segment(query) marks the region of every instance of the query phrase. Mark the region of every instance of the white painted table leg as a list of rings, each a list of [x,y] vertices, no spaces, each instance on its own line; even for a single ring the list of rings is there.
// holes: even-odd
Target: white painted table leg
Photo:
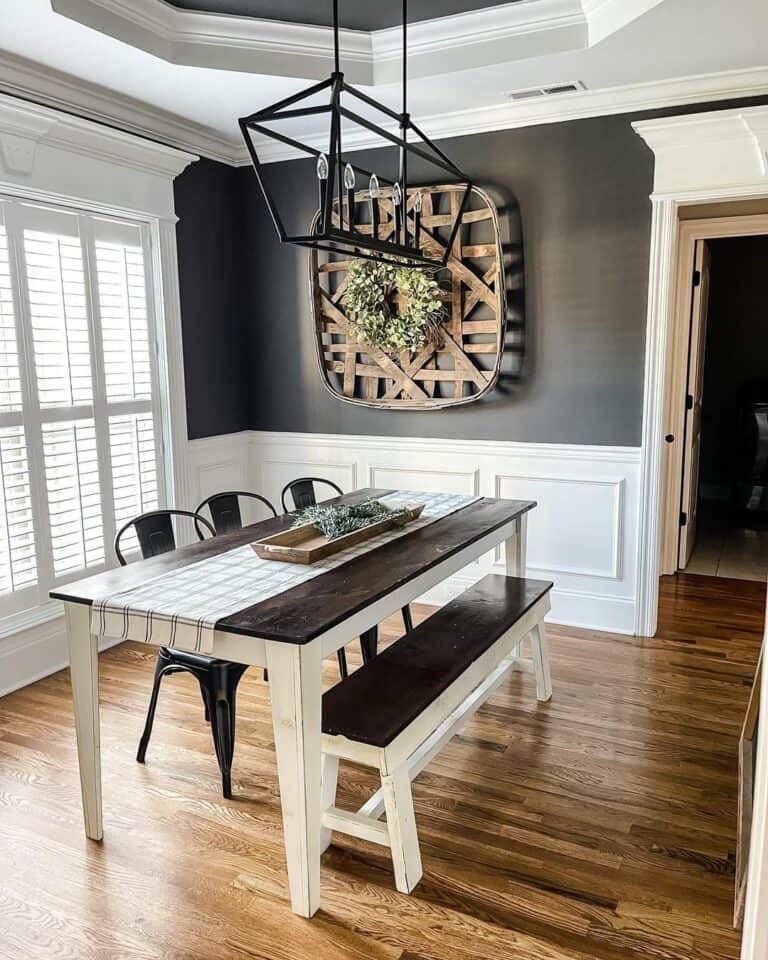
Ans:
[[[266,642],[266,652],[275,744],[283,819],[284,837],[292,910],[302,916],[311,918],[319,906],[321,808],[321,652],[319,643],[297,645],[275,642]]]
[[[531,632],[530,637],[533,666],[536,684],[537,700],[542,701],[549,701],[552,696],[552,690],[550,669],[545,628],[543,622],[537,625]]]
[[[87,604],[65,603],[65,617],[76,733],[83,812],[86,836],[94,840],[101,840],[103,836],[98,675],[98,639],[90,633],[90,608]]]
[[[321,806],[323,811],[335,805],[338,777],[339,757],[323,753],[322,762],[321,788],[322,798]],[[323,853],[331,843],[332,831],[326,827],[322,827],[321,832],[320,852]]]
[[[526,570],[527,526],[527,514],[523,514],[517,519],[515,531],[505,542],[505,556],[507,576],[524,577]]]
[[[413,805],[411,783],[407,765],[403,764],[387,775],[383,765],[381,781],[395,877],[395,884],[398,891],[409,894],[421,879],[423,871]]]

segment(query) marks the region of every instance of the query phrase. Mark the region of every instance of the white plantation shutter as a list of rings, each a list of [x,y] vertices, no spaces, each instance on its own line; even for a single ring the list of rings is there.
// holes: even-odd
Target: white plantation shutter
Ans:
[[[2,484],[2,499],[0,503],[0,594],[18,591],[36,585],[38,577],[28,460],[23,426],[0,429],[0,480]]]
[[[42,429],[43,447],[54,574],[56,577],[102,563],[105,556],[100,484],[95,425],[91,418],[78,421],[49,424],[44,424]]]
[[[0,197],[0,558],[0,617],[45,600],[52,585],[115,564],[113,540],[116,529],[137,514],[159,507],[164,499],[164,475],[159,424],[152,305],[149,287],[146,228],[139,225]]]

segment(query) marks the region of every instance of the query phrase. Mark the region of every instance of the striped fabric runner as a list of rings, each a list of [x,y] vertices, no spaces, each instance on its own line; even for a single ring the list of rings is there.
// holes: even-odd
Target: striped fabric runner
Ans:
[[[385,503],[408,501],[426,504],[421,516],[406,527],[393,529],[312,565],[293,564],[259,558],[251,546],[246,545],[157,577],[131,589],[105,597],[91,606],[91,632],[99,636],[131,640],[206,653],[212,650],[215,625],[219,620],[292,588],[386,543],[404,536],[481,499],[464,495],[398,491],[379,498]]]

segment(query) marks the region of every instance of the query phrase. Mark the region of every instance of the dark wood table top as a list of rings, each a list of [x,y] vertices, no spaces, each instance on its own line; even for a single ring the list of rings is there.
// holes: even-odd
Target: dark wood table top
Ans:
[[[361,555],[325,573],[219,620],[215,626],[224,631],[292,643],[306,643],[431,568],[533,508],[535,502],[481,498],[458,511]],[[140,585],[146,581],[255,541],[292,526],[293,516],[286,515],[247,526],[236,532],[185,546],[166,554],[113,569],[54,589],[49,596],[65,601],[89,604]],[[377,488],[366,488],[338,498],[334,502],[352,502],[396,492]]]

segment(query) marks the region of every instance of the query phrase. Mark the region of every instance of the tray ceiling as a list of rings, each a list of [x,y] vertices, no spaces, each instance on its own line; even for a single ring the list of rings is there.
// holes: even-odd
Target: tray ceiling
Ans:
[[[173,6],[185,10],[273,20],[321,26],[332,25],[331,0],[166,0]],[[401,3],[376,0],[339,0],[340,24],[347,29],[372,31],[401,25]],[[417,22],[507,4],[511,0],[408,0],[408,22]]]

